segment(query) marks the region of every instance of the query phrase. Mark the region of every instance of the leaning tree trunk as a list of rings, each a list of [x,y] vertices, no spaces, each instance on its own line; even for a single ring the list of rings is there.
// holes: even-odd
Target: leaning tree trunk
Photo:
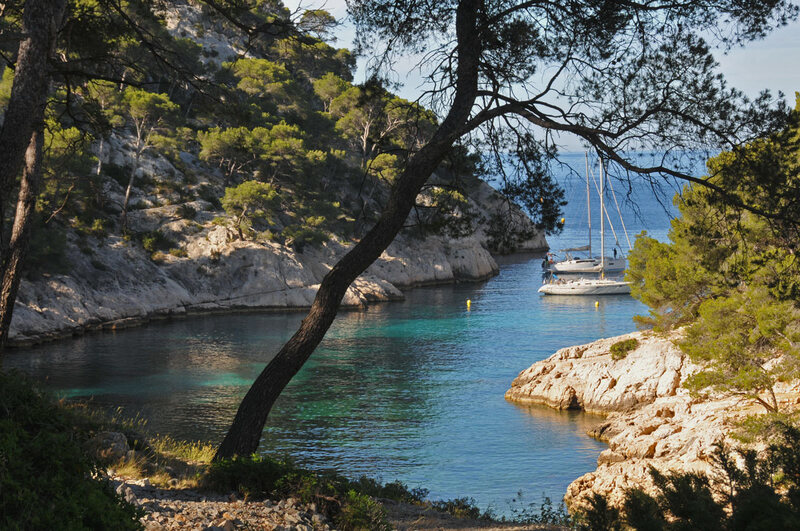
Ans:
[[[41,174],[44,116],[50,82],[48,60],[54,48],[58,30],[66,7],[66,0],[27,0],[24,5],[23,22],[23,38],[20,43],[11,94],[0,134],[0,240],[4,234],[5,206],[9,201],[17,176],[24,167],[17,208],[9,246],[0,241],[1,288],[0,295],[0,352],[5,344],[11,321],[23,263],[28,250],[38,184]]]
[[[441,162],[463,130],[474,103],[477,91],[479,47],[477,23],[477,15],[481,0],[467,0],[460,3],[457,13],[456,24],[458,43],[458,78],[454,101],[449,113],[428,144],[410,158],[402,176],[398,181],[378,222],[351,251],[344,256],[324,278],[311,308],[298,330],[260,374],[240,404],[235,418],[215,456],[215,460],[253,454],[257,449],[267,417],[276,399],[313,352],[333,322],[342,299],[351,283],[380,256],[401,229],[421,188]]]
[[[44,137],[44,130],[41,126],[32,133],[26,153],[17,206],[9,246],[0,271],[2,278],[0,286],[0,348],[5,345],[8,335],[24,263],[28,250],[35,213],[35,206],[41,180]]]
[[[65,0],[26,0],[24,7],[22,28],[23,36],[19,46],[12,89],[0,134],[0,207],[0,221],[4,220],[4,209],[14,187],[15,180],[23,166],[26,150],[31,140],[31,136],[46,106],[50,79],[48,62],[62,18],[66,4]]]

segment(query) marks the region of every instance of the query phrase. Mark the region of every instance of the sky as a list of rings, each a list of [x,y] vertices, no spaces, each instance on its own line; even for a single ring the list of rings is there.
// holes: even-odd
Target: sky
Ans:
[[[800,90],[800,22],[795,22],[787,26],[776,30],[763,40],[751,43],[745,47],[732,50],[726,54],[719,53],[716,58],[720,65],[720,69],[727,79],[730,85],[744,91],[749,97],[756,97],[763,89],[770,89],[775,95],[779,90],[784,93],[789,104],[794,107],[795,92]],[[304,8],[324,8],[343,24],[336,32],[337,38],[336,47],[352,48],[353,31],[352,26],[347,23],[345,0],[284,0],[285,5],[291,9],[295,8],[299,5]],[[420,78],[414,67],[414,61],[410,61],[396,66],[403,85],[399,91],[399,95],[412,101],[417,99],[422,91],[420,87]],[[362,58],[359,62],[359,69],[356,75],[356,82],[363,81],[364,71]],[[564,138],[566,150],[579,149],[579,145]]]

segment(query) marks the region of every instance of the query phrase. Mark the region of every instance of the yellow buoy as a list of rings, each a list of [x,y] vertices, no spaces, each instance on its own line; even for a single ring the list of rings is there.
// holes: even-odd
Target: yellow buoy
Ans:
[[[595,308],[598,308],[599,306],[599,301],[595,301]]]
[[[468,311],[470,310],[471,306],[471,300],[467,299],[466,302],[466,306]]]
[[[561,224],[564,224],[565,223],[565,219],[563,216],[560,221],[561,221]]]

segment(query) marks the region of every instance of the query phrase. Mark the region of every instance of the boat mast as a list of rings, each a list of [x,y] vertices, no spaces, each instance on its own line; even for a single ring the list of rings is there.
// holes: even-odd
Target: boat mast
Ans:
[[[600,270],[602,279],[604,273],[605,262],[604,251],[604,190],[605,172],[601,156],[600,158],[600,211],[601,209],[600,218],[601,259],[601,266]]]
[[[588,160],[588,152],[585,152],[586,187],[587,203],[588,227],[588,242],[589,250],[588,256],[591,260],[592,256],[592,248],[591,250],[592,242],[591,217],[590,187],[589,179]]]

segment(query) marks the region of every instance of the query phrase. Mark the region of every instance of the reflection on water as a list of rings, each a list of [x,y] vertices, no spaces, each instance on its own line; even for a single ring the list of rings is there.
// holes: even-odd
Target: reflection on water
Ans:
[[[375,305],[365,312],[342,313],[319,348],[277,402],[269,418],[262,445],[264,451],[289,454],[299,462],[319,468],[335,468],[350,476],[366,474],[430,489],[432,497],[473,496],[483,508],[491,505],[503,515],[507,502],[521,489],[531,501],[543,493],[558,500],[572,480],[596,467],[596,458],[605,446],[584,434],[595,418],[584,414],[509,404],[502,398],[514,377],[533,362],[543,359],[560,348],[634,330],[630,317],[645,310],[642,305],[626,296],[595,297],[542,297],[536,291],[541,284],[541,256],[517,256],[501,260],[502,274],[486,282],[412,290],[404,302]],[[90,397],[101,406],[124,406],[129,413],[141,412],[155,431],[183,438],[220,441],[247,387],[299,325],[302,314],[257,313],[191,318],[113,333],[109,332],[7,354],[3,365],[26,370],[66,397]],[[554,248],[574,245],[585,238],[582,227],[568,224],[562,236],[550,240]],[[647,222],[652,233],[666,234],[666,216]],[[466,310],[465,300],[472,299],[471,311]]]
[[[289,454],[301,463],[319,468],[335,468],[351,476],[366,474],[430,489],[433,497],[474,496],[482,506],[493,505],[501,514],[519,489],[530,499],[537,499],[542,492],[558,500],[571,480],[593,469],[603,445],[584,434],[595,418],[584,414],[508,404],[502,396],[518,372],[562,347],[632,330],[630,317],[643,309],[629,297],[604,297],[596,309],[592,299],[538,296],[540,259],[518,257],[504,260],[501,275],[484,283],[411,290],[405,302],[375,305],[365,312],[342,313],[323,343],[276,403],[264,434],[263,451]],[[11,353],[5,363],[36,375],[66,397],[91,397],[100,406],[124,406],[128,412],[141,412],[155,431],[185,438],[219,441],[248,385],[298,326],[302,314],[257,313],[191,318],[114,333],[103,333]],[[471,311],[466,311],[465,299],[472,299]]]

